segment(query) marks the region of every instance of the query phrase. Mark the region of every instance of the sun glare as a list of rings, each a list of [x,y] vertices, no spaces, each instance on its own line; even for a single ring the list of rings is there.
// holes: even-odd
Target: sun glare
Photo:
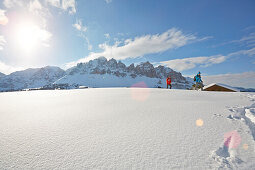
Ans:
[[[16,34],[17,42],[19,47],[26,52],[30,52],[36,49],[37,45],[42,41],[43,41],[46,35],[45,35],[44,30],[41,29],[36,25],[32,23],[22,23],[17,27]]]
[[[16,36],[18,44],[21,49],[26,51],[28,52],[32,50],[36,47],[37,39],[37,35],[36,26],[32,24],[28,23],[25,23],[21,25],[17,28],[17,34]]]

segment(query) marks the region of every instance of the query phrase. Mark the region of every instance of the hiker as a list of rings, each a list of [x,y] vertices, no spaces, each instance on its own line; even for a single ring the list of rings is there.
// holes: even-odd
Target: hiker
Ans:
[[[171,87],[171,77],[169,75],[166,80],[167,86],[167,90],[169,85],[171,90],[172,85]]]
[[[202,91],[203,89],[203,82],[201,78],[201,74],[199,71],[198,73],[194,78],[195,83],[196,82],[195,86],[195,90],[197,90],[197,89],[200,85]]]

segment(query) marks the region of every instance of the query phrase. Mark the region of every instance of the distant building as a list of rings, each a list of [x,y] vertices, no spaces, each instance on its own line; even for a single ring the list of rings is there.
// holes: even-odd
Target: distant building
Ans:
[[[79,86],[79,89],[87,89],[89,87],[85,86]]]
[[[207,86],[204,87],[204,91],[215,91],[230,92],[239,92],[241,91],[237,89],[229,86],[227,85],[222,84],[218,83],[215,83],[211,84]]]

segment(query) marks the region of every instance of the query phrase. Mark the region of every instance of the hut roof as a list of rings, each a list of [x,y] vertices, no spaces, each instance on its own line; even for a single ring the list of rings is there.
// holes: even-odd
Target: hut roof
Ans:
[[[240,92],[240,90],[236,88],[223,84],[219,83],[213,83],[204,87],[204,90],[213,91],[226,91],[230,90],[228,91]],[[218,88],[213,88],[213,87],[217,87],[219,88],[217,89]],[[219,89],[220,88],[221,86],[221,89]]]

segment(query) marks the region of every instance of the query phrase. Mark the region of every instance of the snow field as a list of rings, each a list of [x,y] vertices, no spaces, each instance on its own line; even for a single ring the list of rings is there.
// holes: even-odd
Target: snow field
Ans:
[[[0,93],[0,100],[1,104],[0,111],[0,169],[219,169],[223,168],[242,169],[251,169],[255,167],[254,123],[247,113],[247,108],[253,116],[254,101],[251,99],[255,94],[194,91],[180,90],[137,88],[100,88],[92,89],[54,91],[36,91],[22,92]]]

